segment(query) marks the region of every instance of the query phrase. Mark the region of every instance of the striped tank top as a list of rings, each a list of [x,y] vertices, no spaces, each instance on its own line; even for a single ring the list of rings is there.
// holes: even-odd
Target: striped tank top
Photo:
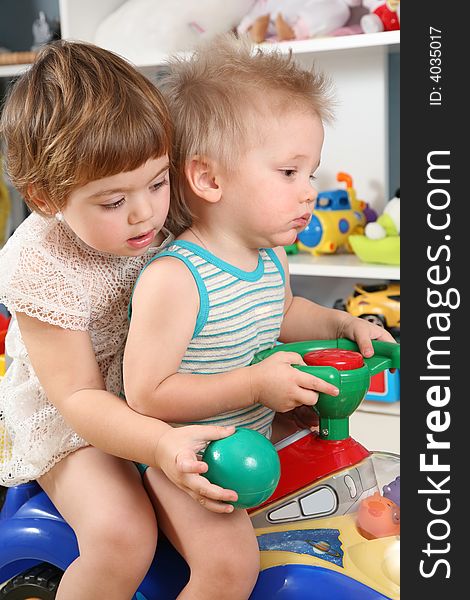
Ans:
[[[257,352],[274,346],[278,338],[283,315],[285,292],[285,277],[282,265],[272,249],[259,250],[258,265],[254,271],[246,272],[223,261],[205,249],[191,242],[180,240],[170,245],[167,249],[154,257],[150,262],[168,255],[182,261],[190,271],[197,285],[200,305],[193,336],[178,369],[180,373],[203,374],[214,374],[248,366]],[[260,404],[232,411],[201,420],[197,424],[233,425],[254,429],[270,438],[274,411]]]

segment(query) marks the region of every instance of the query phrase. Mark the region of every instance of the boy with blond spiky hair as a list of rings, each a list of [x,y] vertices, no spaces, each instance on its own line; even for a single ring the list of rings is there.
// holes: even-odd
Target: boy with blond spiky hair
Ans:
[[[327,80],[320,74],[300,68],[290,56],[259,50],[253,51],[248,43],[226,34],[199,48],[188,60],[174,58],[162,86],[175,124],[173,191],[168,224],[179,235],[173,244],[146,266],[133,292],[131,321],[124,361],[126,399],[135,410],[177,425],[185,423],[225,424],[252,428],[275,440],[279,435],[272,431],[274,415],[314,405],[320,392],[336,395],[339,391],[330,384],[291,366],[304,363],[297,353],[280,352],[250,367],[254,354],[280,342],[347,337],[356,341],[365,357],[373,353],[371,339],[393,340],[384,329],[340,312],[292,295],[284,246],[292,244],[311,218],[311,205],[316,196],[314,174],[319,165],[323,140],[323,122],[330,118],[330,100]],[[186,589],[189,598],[247,600],[257,576],[259,557],[255,536],[246,512],[240,509],[229,515],[209,514],[181,495],[176,507],[165,500],[173,487],[153,468],[147,480],[164,507],[167,532],[191,567],[191,579]],[[216,575],[228,552],[231,560],[222,579]]]

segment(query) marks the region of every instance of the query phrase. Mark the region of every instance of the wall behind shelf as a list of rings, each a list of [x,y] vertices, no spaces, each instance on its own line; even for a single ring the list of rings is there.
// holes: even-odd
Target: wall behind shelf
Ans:
[[[339,299],[344,299],[353,292],[355,283],[366,283],[370,285],[377,283],[383,283],[384,280],[372,279],[331,277],[291,275],[291,285],[294,295],[304,297],[309,299],[324,306],[333,307],[335,301]]]
[[[388,114],[389,150],[388,166],[389,172],[389,198],[392,198],[397,188],[400,187],[400,52],[391,52],[388,58],[388,91],[389,105]]]
[[[59,21],[59,0],[2,0],[0,4],[0,45],[7,48],[12,51],[21,51],[30,50],[33,43],[32,26],[33,22],[38,18],[39,11],[44,11],[45,15],[49,22],[54,21]]]

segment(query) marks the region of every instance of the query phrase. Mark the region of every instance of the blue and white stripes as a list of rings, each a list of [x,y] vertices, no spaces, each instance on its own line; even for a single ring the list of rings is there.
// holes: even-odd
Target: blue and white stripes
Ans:
[[[283,269],[275,253],[270,249],[260,249],[257,268],[251,272],[245,272],[219,259],[206,250],[190,242],[177,240],[156,258],[171,256],[184,262],[191,271],[198,287],[200,302],[200,308],[193,337],[181,362],[179,373],[214,374],[250,365],[255,353],[273,346],[278,339],[283,314],[285,290]],[[274,412],[262,405],[258,404],[205,419],[197,423],[232,425],[254,428],[269,437]]]

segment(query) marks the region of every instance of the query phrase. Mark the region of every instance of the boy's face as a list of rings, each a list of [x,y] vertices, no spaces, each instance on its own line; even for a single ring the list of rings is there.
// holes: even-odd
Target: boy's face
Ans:
[[[238,235],[252,247],[273,247],[291,244],[295,241],[297,234],[306,227],[311,217],[311,205],[317,194],[313,186],[314,180],[313,174],[319,165],[324,136],[323,125],[317,116],[304,112],[296,112],[278,117],[271,116],[260,121],[257,133],[259,141],[245,153],[234,171],[221,180],[222,200],[231,214],[227,217],[238,229]]]
[[[159,244],[162,237],[159,233],[165,221],[169,207],[169,186],[168,175],[169,161],[167,155],[155,159],[151,159],[135,170],[121,173],[90,182],[72,192],[62,212],[65,221],[78,237],[88,245],[96,250],[122,256],[141,256],[150,246]]]

